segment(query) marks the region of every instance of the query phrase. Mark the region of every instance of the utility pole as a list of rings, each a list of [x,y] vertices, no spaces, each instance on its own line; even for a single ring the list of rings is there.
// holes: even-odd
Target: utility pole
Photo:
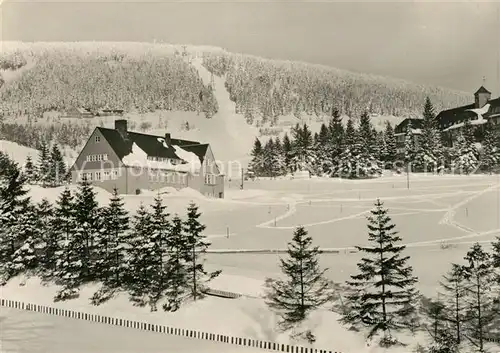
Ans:
[[[242,191],[244,187],[244,170],[242,167],[241,172],[241,183],[240,187]]]
[[[407,165],[407,189],[410,189],[410,163],[408,160]]]

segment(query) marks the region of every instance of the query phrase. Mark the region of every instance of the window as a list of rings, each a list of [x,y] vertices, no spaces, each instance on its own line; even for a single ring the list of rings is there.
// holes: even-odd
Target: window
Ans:
[[[93,173],[83,173],[83,178],[87,180],[88,181],[92,181],[93,179],[92,180]]]
[[[205,184],[212,185],[216,184],[216,175],[212,174],[205,174]]]
[[[118,170],[112,170],[112,179],[114,180],[118,179]]]
[[[108,160],[108,155],[107,154],[103,154],[103,159],[104,161]]]
[[[104,171],[103,174],[103,180],[110,180],[110,171]]]
[[[101,181],[101,172],[95,172],[95,180],[97,181]]]
[[[95,142],[98,143],[100,142],[100,136],[95,136]]]

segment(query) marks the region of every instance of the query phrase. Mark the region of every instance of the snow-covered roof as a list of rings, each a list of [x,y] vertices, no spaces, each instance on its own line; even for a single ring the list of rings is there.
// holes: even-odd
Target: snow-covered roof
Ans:
[[[462,123],[455,124],[443,130],[444,132],[460,128],[462,128],[464,125],[463,121]],[[474,120],[470,121],[471,125],[481,125],[487,123],[487,120],[483,119],[479,120]]]
[[[195,154],[184,151],[184,152],[186,159],[182,158],[187,163],[179,164],[172,164],[170,159],[162,160],[152,160],[148,159],[148,154],[141,149],[137,144],[133,143],[132,148],[132,152],[122,158],[122,161],[126,166],[153,169],[160,169],[181,172],[190,172],[194,173],[199,171],[201,164],[200,160]],[[177,147],[175,151],[181,150],[183,151],[181,147]]]

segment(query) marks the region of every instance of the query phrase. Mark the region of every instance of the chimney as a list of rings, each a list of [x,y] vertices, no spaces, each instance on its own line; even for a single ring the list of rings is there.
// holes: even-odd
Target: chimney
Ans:
[[[127,138],[127,120],[121,119],[119,120],[115,120],[115,130],[119,132],[120,134],[124,139]]]
[[[171,146],[171,134],[169,133],[165,133],[165,141],[167,145],[167,146]]]

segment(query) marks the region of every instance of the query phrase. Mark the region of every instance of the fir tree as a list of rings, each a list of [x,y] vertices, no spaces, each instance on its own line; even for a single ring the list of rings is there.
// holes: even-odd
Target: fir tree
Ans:
[[[62,185],[67,178],[67,169],[62,155],[60,150],[55,142],[51,150],[50,161],[50,182],[55,186]]]
[[[409,121],[406,130],[404,144],[404,158],[406,166],[406,170],[409,174],[412,170],[412,164],[415,158],[416,151],[415,136],[414,137],[411,121]]]
[[[329,288],[329,283],[324,276],[326,269],[321,270],[318,262],[319,252],[318,247],[312,247],[312,239],[303,227],[298,227],[295,231],[292,241],[288,245],[288,259],[280,259],[280,266],[283,273],[286,277],[284,280],[272,279],[267,280],[268,291],[267,296],[267,304],[273,309],[277,311],[281,318],[279,325],[284,332],[296,327],[308,317],[309,314],[331,300],[332,294]],[[311,332],[297,332],[296,336],[300,337],[306,335],[313,341],[314,337]]]
[[[31,156],[28,156],[24,167],[24,173],[26,178],[26,182],[30,184],[34,184],[37,180],[37,173],[36,168],[32,161]]]
[[[130,256],[128,263],[130,277],[128,281],[128,287],[131,301],[136,305],[144,307],[147,303],[147,297],[150,291],[150,279],[155,277],[158,272],[158,258],[153,251],[154,244],[152,237],[153,232],[152,227],[152,216],[145,207],[141,204],[133,218],[132,223],[132,231],[133,237],[129,239]]]
[[[391,165],[396,161],[397,157],[397,141],[395,136],[393,127],[392,126],[388,120],[384,131],[384,139],[386,143],[386,148],[384,152],[383,157],[384,162],[385,162]]]
[[[305,123],[301,129],[298,125],[293,131],[293,141],[292,148],[293,154],[292,163],[294,171],[303,171],[307,170],[311,172],[314,170],[314,166],[316,162],[316,158],[314,149],[313,136],[311,132]]]
[[[124,208],[124,204],[123,200],[119,195],[116,186],[111,197],[109,205],[102,210],[102,224],[100,242],[97,246],[100,250],[98,268],[98,277],[102,282],[102,286],[100,290],[95,293],[92,300],[94,304],[99,304],[106,301],[111,298],[118,289],[123,289],[126,279],[126,274],[128,270],[127,262],[129,253],[127,243],[129,239],[129,217],[128,213]]]
[[[53,235],[53,242],[60,244],[60,248],[56,252],[56,258],[54,271],[54,275],[57,284],[61,285],[62,287],[55,296],[55,300],[65,300],[74,298],[78,296],[80,286],[83,281],[83,273],[81,256],[82,256],[84,245],[82,239],[74,235],[77,225],[75,216],[74,199],[69,189],[65,188],[56,203],[54,211],[54,219],[52,227]]]
[[[262,146],[261,141],[257,138],[256,137],[254,144],[251,154],[252,159],[248,167],[249,171],[253,172],[255,176],[260,176],[264,169],[264,161],[265,163],[264,154],[264,150]]]
[[[292,154],[292,145],[289,137],[287,133],[285,133],[283,140],[282,146],[282,150],[284,163],[284,169],[285,174],[292,172],[291,166]]]
[[[417,292],[415,288],[417,278],[412,275],[412,267],[407,265],[409,256],[401,257],[406,246],[396,245],[402,240],[395,230],[395,226],[388,215],[388,211],[383,207],[383,203],[378,200],[368,219],[369,239],[373,246],[367,247],[356,246],[359,251],[366,253],[371,256],[363,258],[358,264],[359,274],[351,276],[352,280],[347,283],[352,290],[348,297],[350,310],[344,315],[342,322],[356,326],[361,324],[369,328],[368,339],[373,337],[381,331],[384,335],[381,341],[382,345],[387,346],[398,342],[391,334],[392,329],[411,329],[415,326],[416,302]]]
[[[497,140],[498,138],[492,126],[487,126],[486,128],[484,137],[482,145],[481,164],[482,168],[490,174],[494,172],[500,165],[500,150],[497,146]]]
[[[366,111],[361,115],[358,132],[359,137],[362,141],[362,153],[368,156],[373,157],[375,153],[376,138],[373,133],[373,127],[369,116]]]
[[[51,203],[45,198],[41,202],[36,205],[36,214],[37,222],[36,226],[39,230],[41,239],[41,251],[42,255],[40,259],[41,275],[44,280],[52,279],[55,268],[57,256],[57,253],[60,249],[60,244],[59,239],[55,236],[53,228],[54,220],[54,209]]]
[[[49,148],[44,140],[43,140],[40,147],[40,151],[38,161],[38,165],[39,179],[43,187],[50,185],[51,175],[50,176],[51,169],[51,165]]]
[[[79,240],[80,244],[83,248],[81,254],[82,266],[84,273],[85,281],[91,281],[95,279],[97,275],[95,265],[96,267],[95,259],[96,261],[95,245],[99,243],[99,237],[101,233],[101,218],[99,213],[100,209],[96,200],[96,194],[90,182],[84,179],[79,185],[74,201],[76,228],[74,231],[74,237]]]
[[[489,332],[490,326],[494,321],[497,314],[493,309],[493,295],[498,294],[493,292],[494,274],[490,256],[481,246],[479,243],[475,243],[464,258],[468,264],[463,267],[465,279],[468,283],[466,288],[467,294],[467,329],[469,333],[467,336],[470,342],[476,346],[480,352],[485,352],[486,337]]]
[[[446,306],[446,320],[453,326],[454,335],[457,345],[460,345],[462,341],[462,333],[465,320],[465,314],[464,299],[466,296],[466,292],[465,287],[466,285],[463,267],[456,264],[453,264],[451,269],[447,275],[443,276],[444,280],[440,284],[444,291],[443,294]]]
[[[316,166],[318,174],[324,174],[329,173],[332,167],[332,162],[330,154],[332,149],[329,130],[325,124],[321,124],[320,132],[317,136],[315,143],[315,152],[318,162]]]
[[[164,310],[169,311],[177,311],[187,296],[187,291],[189,284],[189,273],[185,262],[188,257],[191,250],[184,234],[183,222],[177,214],[172,219],[168,241],[169,256],[166,265],[166,269],[168,273],[168,284],[165,293],[167,302],[163,307]]]
[[[343,138],[342,151],[339,157],[336,173],[338,176],[348,178],[356,178],[356,167],[355,160],[360,153],[359,148],[358,134],[354,126],[353,120],[349,118]]]
[[[204,289],[204,283],[203,279],[208,277],[208,280],[212,279],[220,274],[220,271],[216,271],[209,274],[205,270],[199,254],[200,252],[204,252],[210,245],[203,234],[206,227],[199,220],[201,213],[198,212],[198,208],[194,203],[190,203],[187,210],[187,218],[184,222],[184,232],[187,244],[190,250],[187,254],[186,268],[189,278],[189,284],[191,288],[191,293],[195,301],[202,296],[202,292]]]
[[[446,305],[439,300],[432,300],[424,299],[423,302],[424,311],[427,317],[429,322],[424,325],[433,342],[433,345],[431,351],[437,352],[443,350],[447,344],[444,345],[443,338],[447,336],[447,343],[450,332],[446,318]]]
[[[12,256],[12,260],[9,264],[10,268],[9,272],[12,277],[20,274],[24,274],[29,276],[36,275],[40,265],[37,250],[40,244],[41,236],[41,231],[37,223],[38,219],[37,218],[36,207],[30,203],[25,207],[23,208],[23,212],[17,215],[17,220],[14,226],[9,229],[15,234],[16,250]]]
[[[30,206],[30,198],[26,196],[28,192],[25,188],[25,178],[15,164],[8,161],[4,160],[5,169],[1,170],[0,179],[0,260],[0,284],[4,283],[14,275],[11,265],[19,242],[19,229],[22,225],[23,216]]]
[[[332,175],[337,170],[340,163],[340,157],[342,153],[343,149],[344,137],[345,132],[339,112],[334,108],[332,114],[332,118],[330,121],[328,129],[329,130],[330,138],[329,144],[330,150],[328,151],[330,156],[331,170],[327,171]],[[351,122],[351,126],[353,129],[352,122]]]
[[[453,167],[455,171],[466,174],[470,174],[474,172],[478,169],[479,165],[479,153],[475,145],[475,140],[472,125],[468,119],[464,124],[463,130],[459,134],[455,146],[454,145],[455,152],[454,152],[457,157],[453,162]]]
[[[441,163],[442,157],[442,147],[440,141],[440,136],[436,122],[434,108],[428,96],[427,98],[424,107],[422,126],[418,149],[416,152],[415,161],[415,166],[418,170],[426,172],[431,171],[433,172],[438,171],[438,167]]]
[[[171,231],[171,224],[168,218],[169,214],[166,210],[166,208],[159,194],[153,201],[150,222],[150,255],[151,266],[155,269],[151,277],[147,278],[150,282],[149,301],[152,310],[156,312],[158,302],[163,298],[170,284],[168,271],[171,270],[165,266],[170,260],[170,253],[172,245],[169,239],[169,235]]]

